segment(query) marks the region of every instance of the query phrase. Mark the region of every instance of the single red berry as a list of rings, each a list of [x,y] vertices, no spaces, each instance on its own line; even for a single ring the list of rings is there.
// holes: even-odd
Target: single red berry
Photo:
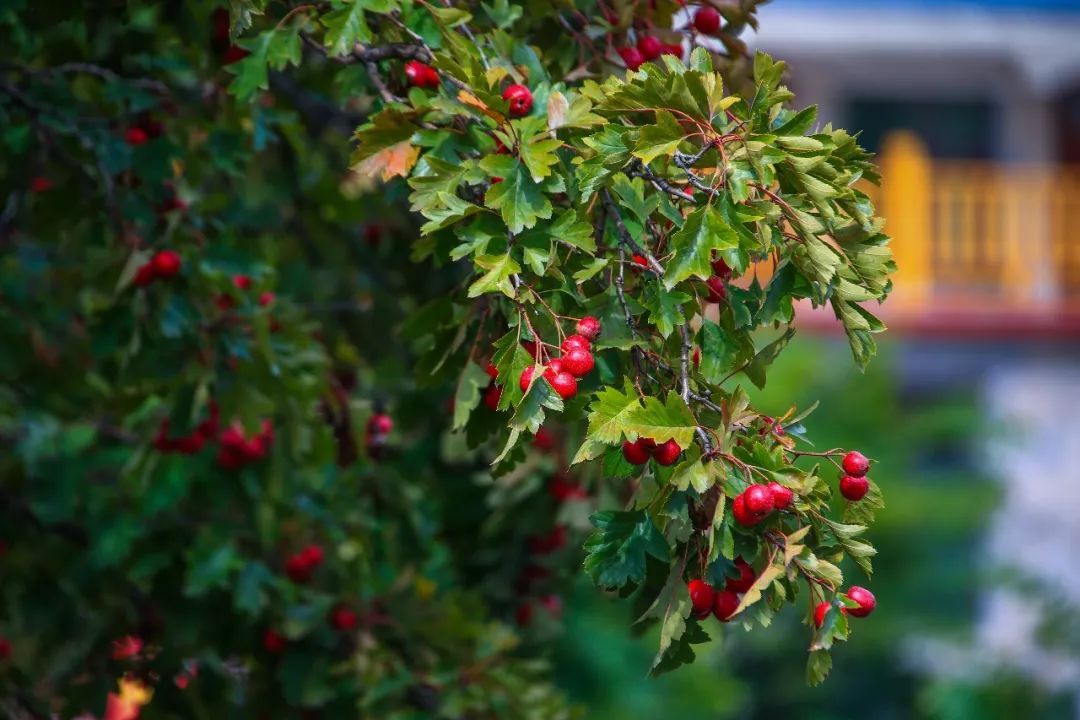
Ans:
[[[150,139],[147,133],[142,127],[134,126],[127,129],[125,133],[125,142],[129,145],[135,147],[146,143]]]
[[[739,573],[738,578],[727,578],[725,588],[737,593],[743,593],[747,592],[756,580],[756,575],[752,567],[740,556],[735,559],[734,564],[735,568]]]
[[[550,383],[554,390],[565,400],[574,396],[577,392],[577,380],[568,372],[564,371],[557,374]]]
[[[249,290],[252,284],[252,280],[250,276],[243,274],[239,274],[232,277],[232,282],[235,287],[240,290],[243,291]]]
[[[656,446],[652,451],[652,456],[659,465],[668,466],[673,465],[678,459],[683,449],[676,443],[674,439],[669,440]]]
[[[284,636],[272,629],[269,629],[264,632],[263,639],[263,646],[266,651],[273,654],[279,654],[285,650],[287,641]]]
[[[858,586],[851,586],[846,594],[848,599],[857,603],[859,607],[848,608],[848,611],[851,616],[861,618],[870,615],[876,607],[876,599],[872,592],[865,588]]]
[[[645,61],[643,54],[635,47],[622,47],[617,50],[625,65],[630,71],[636,71]]]
[[[174,276],[180,271],[182,263],[181,255],[173,250],[162,250],[154,255],[151,262],[153,264],[154,272],[157,277],[166,278]]]
[[[498,371],[496,367],[493,363],[488,363],[485,369],[486,374],[493,380],[497,379],[498,375]]]
[[[665,44],[655,37],[650,35],[641,35],[637,42],[637,48],[646,61],[650,61],[659,57],[665,49]]]
[[[525,368],[521,373],[519,379],[519,386],[522,392],[527,392],[531,383],[536,366],[530,365]]]
[[[226,50],[223,57],[223,65],[230,65],[244,59],[250,55],[250,51],[244,48],[234,45],[230,45]]]
[[[650,449],[646,447],[639,440],[634,442],[628,441],[624,441],[622,448],[624,458],[630,463],[634,465],[642,465],[647,464],[651,456]]]
[[[701,358],[701,353],[700,348],[695,347],[692,353],[691,358],[692,363],[695,369],[700,368]]]
[[[274,293],[270,292],[263,292],[259,297],[259,305],[264,307],[268,306],[274,302],[275,298]]]
[[[707,294],[706,301],[709,303],[722,303],[726,298],[727,290],[725,281],[721,278],[716,276],[712,276],[706,280]]]
[[[509,102],[509,114],[513,117],[523,117],[529,113],[533,104],[533,97],[531,91],[526,86],[518,84],[511,84],[504,91],[502,95],[503,99]]]
[[[642,268],[648,268],[648,262],[646,258],[642,255],[638,254],[633,254],[631,259],[633,264]]]
[[[531,443],[533,447],[542,452],[547,452],[553,449],[555,444],[555,438],[551,431],[542,426],[535,434]]]
[[[133,277],[132,284],[136,287],[145,287],[152,283],[156,277],[154,266],[151,261],[140,266]]]
[[[869,489],[869,480],[865,477],[855,477],[848,475],[844,475],[839,482],[839,489],[842,496],[849,501],[859,501],[866,495]]]
[[[538,598],[539,604],[551,615],[556,618],[561,617],[563,607],[561,597],[555,594],[545,594]]]
[[[708,35],[714,34],[719,30],[721,23],[721,17],[718,11],[714,8],[706,6],[698,9],[694,15],[693,22],[695,29],[699,32]]]
[[[732,275],[732,269],[729,267],[724,259],[720,258],[712,261],[711,264],[712,269],[715,276],[722,278],[726,280]]]
[[[576,328],[576,334],[581,336],[590,341],[595,341],[601,332],[601,325],[599,320],[593,316],[587,316],[578,321]]]
[[[702,579],[693,579],[688,584],[688,590],[692,605],[692,612],[697,618],[702,619],[708,616],[712,610],[714,601],[715,593],[714,588]]]
[[[189,684],[191,679],[189,675],[185,673],[181,672],[174,676],[174,684],[177,688],[182,690],[186,689]]]
[[[815,607],[814,616],[814,623],[817,628],[821,628],[824,623],[825,617],[832,603],[822,601]],[[841,614],[847,614],[847,609],[841,606],[840,610]]]
[[[566,370],[576,377],[582,377],[591,372],[594,367],[594,359],[592,354],[588,350],[576,348],[563,356],[563,365]]]
[[[493,176],[491,180],[491,184],[498,184],[503,182],[505,178],[498,176]]]
[[[723,622],[727,622],[735,612],[739,604],[739,599],[737,593],[726,589],[716,592],[714,600],[713,612],[717,619]]]
[[[333,608],[329,619],[332,626],[337,630],[344,632],[354,629],[358,624],[359,619],[358,615],[354,610],[343,604],[339,604]]]
[[[405,63],[405,73],[409,84],[415,87],[426,88],[437,88],[439,85],[439,78],[437,72],[430,66],[424,63],[414,60]]]
[[[37,194],[46,192],[53,187],[53,183],[48,177],[38,176],[32,179],[30,185],[30,191]]]
[[[681,59],[684,54],[684,49],[681,43],[665,44],[661,55],[672,55]]]
[[[591,342],[585,336],[578,334],[574,334],[566,337],[560,347],[563,353],[568,353],[575,349],[582,349],[587,351],[591,351]]]
[[[773,497],[772,493],[767,486],[754,484],[748,487],[743,493],[746,510],[751,514],[763,517],[773,510]]]
[[[777,510],[785,510],[789,508],[793,501],[794,494],[792,490],[773,480],[767,486],[773,497],[773,507]]]
[[[495,385],[489,385],[484,391],[482,399],[486,407],[493,411],[497,411],[501,400],[502,388]]]
[[[389,434],[393,428],[393,419],[386,413],[377,412],[370,417],[367,422],[367,428],[369,432],[384,435]]]
[[[732,506],[732,513],[734,518],[739,525],[746,527],[752,526],[757,524],[762,520],[762,516],[751,513],[746,509],[744,494],[739,494],[734,500]]]
[[[844,457],[842,461],[842,467],[847,475],[855,477],[861,477],[867,474],[870,466],[870,462],[864,455],[857,451],[850,451]]]

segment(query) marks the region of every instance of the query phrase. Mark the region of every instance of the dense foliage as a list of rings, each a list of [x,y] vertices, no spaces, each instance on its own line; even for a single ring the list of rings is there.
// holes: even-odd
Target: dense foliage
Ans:
[[[868,575],[874,550],[862,537],[882,499],[860,454],[816,450],[804,439],[803,412],[772,419],[755,411],[740,383],[764,384],[769,366],[792,337],[796,306],[829,306],[844,325],[857,363],[868,362],[881,324],[862,305],[886,297],[893,266],[879,219],[857,182],[876,179],[867,155],[846,131],[817,126],[814,109],[792,110],[781,63],[748,54],[737,35],[754,20],[755,1],[685,12],[673,3],[427,3],[404,0],[339,0],[315,5],[233,0],[227,12],[208,3],[9,3],[0,16],[11,50],[0,80],[0,130],[4,138],[0,329],[6,341],[0,414],[5,441],[0,512],[0,677],[10,716],[93,713],[113,718],[246,716],[552,718],[570,715],[539,657],[561,611],[558,588],[580,559],[597,586],[633,604],[636,618],[661,627],[654,674],[688,663],[719,624],[764,625],[787,603],[806,617],[811,683],[828,673],[830,647],[875,605],[871,593],[844,583],[844,557]]]

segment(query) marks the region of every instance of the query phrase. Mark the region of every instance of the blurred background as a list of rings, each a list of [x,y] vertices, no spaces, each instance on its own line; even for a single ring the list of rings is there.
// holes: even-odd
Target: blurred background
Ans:
[[[871,537],[880,550],[869,586],[880,600],[873,620],[858,627],[858,640],[834,652],[835,670],[823,686],[809,689],[801,682],[803,633],[792,613],[783,614],[766,633],[733,632],[707,649],[703,661],[657,681],[644,681],[654,638],[627,639],[617,609],[583,584],[567,609],[567,629],[556,657],[562,685],[590,708],[589,718],[794,718],[810,720],[907,718],[1045,720],[1080,718],[1080,147],[1080,0],[777,0],[761,10],[761,31],[749,42],[792,64],[788,82],[800,105],[818,104],[822,120],[861,132],[862,143],[877,153],[885,183],[872,193],[888,223],[899,268],[895,291],[881,313],[890,327],[878,359],[859,376],[830,314],[802,313],[802,333],[777,363],[766,391],[757,394],[765,412],[784,413],[783,399],[822,403],[807,423],[818,447],[855,446],[879,461],[873,472],[887,498]]]

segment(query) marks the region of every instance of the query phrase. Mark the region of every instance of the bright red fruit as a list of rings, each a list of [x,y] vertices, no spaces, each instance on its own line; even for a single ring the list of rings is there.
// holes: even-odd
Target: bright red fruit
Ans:
[[[824,622],[825,617],[830,607],[831,603],[823,601],[815,607],[814,616],[814,620],[816,628],[821,628]],[[841,606],[840,611],[843,615],[847,613],[847,609]]]
[[[694,15],[693,22],[694,26],[697,31],[704,34],[709,35],[715,34],[719,30],[721,23],[721,17],[719,13],[715,8],[709,7],[700,7]]]
[[[725,260],[721,258],[712,261],[711,265],[714,275],[721,278],[726,279],[731,278],[732,270],[727,264]]]
[[[383,435],[389,434],[393,428],[393,421],[389,414],[377,412],[370,417],[367,423],[367,430],[372,433]]]
[[[773,495],[766,485],[750,485],[743,493],[746,510],[753,515],[761,516],[765,516],[773,510]]]
[[[270,292],[263,292],[259,297],[259,305],[264,307],[268,306],[274,302],[275,298],[274,293]]]
[[[684,49],[681,43],[665,44],[661,55],[672,55],[681,59],[684,54]]]
[[[486,374],[493,380],[497,379],[498,375],[498,371],[495,365],[491,363],[488,363],[485,369]]]
[[[576,328],[576,333],[590,341],[595,341],[601,332],[601,325],[599,320],[593,316],[587,316],[578,321]]]
[[[723,622],[727,622],[734,613],[739,604],[739,599],[737,594],[730,590],[725,589],[716,593],[714,599],[713,612],[717,619]]]
[[[849,501],[859,501],[866,495],[869,489],[869,480],[865,477],[855,477],[848,475],[844,475],[839,482],[839,489],[842,496]]]
[[[721,303],[726,299],[727,291],[726,284],[723,278],[712,276],[706,280],[706,284],[708,292],[706,300],[710,303]]]
[[[693,613],[697,618],[702,619],[708,616],[712,610],[715,596],[714,588],[706,582],[700,579],[693,579],[688,584],[688,590],[692,605],[692,609]]]
[[[642,268],[648,268],[648,262],[646,258],[642,255],[638,254],[634,254],[631,259],[632,263]]]
[[[528,391],[536,366],[529,365],[521,373],[519,379],[519,387],[523,393]]]
[[[562,359],[565,370],[576,377],[582,377],[588,374],[594,367],[594,359],[592,354],[588,350],[577,348],[564,355]]]
[[[125,142],[131,146],[139,146],[146,143],[149,139],[149,136],[143,128],[135,126],[127,129],[125,133]]]
[[[646,61],[642,53],[635,47],[622,47],[617,50],[625,65],[630,71],[635,71]]]
[[[562,601],[560,596],[555,594],[546,594],[538,598],[540,605],[551,615],[557,618],[562,615]]]
[[[574,334],[566,337],[561,345],[561,349],[565,354],[575,349],[582,349],[587,351],[591,351],[591,343],[584,335],[578,334]]]
[[[727,578],[725,585],[726,589],[730,590],[737,593],[744,593],[748,591],[756,579],[753,569],[742,557],[737,557],[734,562],[735,568],[739,573],[739,578]]]
[[[762,516],[751,513],[746,509],[744,494],[740,494],[733,500],[732,509],[733,516],[738,524],[745,527],[756,525],[761,521]]]
[[[872,592],[865,588],[858,586],[851,586],[846,594],[847,598],[857,603],[858,607],[847,609],[850,615],[854,617],[865,617],[872,613],[876,606],[876,599]]]
[[[643,465],[648,463],[651,455],[650,450],[639,440],[634,442],[628,441],[624,441],[622,448],[624,458],[630,463],[634,465]]]
[[[792,490],[774,481],[767,486],[773,497],[773,507],[777,510],[785,510],[789,508],[793,501],[794,494]]]
[[[533,99],[531,91],[526,86],[518,84],[512,84],[505,89],[502,95],[503,99],[508,101],[509,105],[509,114],[513,117],[523,117],[529,113],[533,104]]]
[[[181,255],[173,250],[162,250],[155,254],[151,261],[156,276],[166,278],[174,276],[180,271],[182,263]]]
[[[867,475],[870,465],[869,460],[858,451],[851,451],[846,454],[842,461],[842,467],[847,475],[855,477],[861,477]]]
[[[700,367],[701,359],[701,353],[700,348],[695,347],[691,356],[691,360],[695,369]]]
[[[434,69],[428,65],[413,59],[405,64],[405,73],[409,84],[415,87],[426,88],[437,88],[440,83],[438,75]]]
[[[564,400],[574,396],[577,391],[577,382],[574,376],[568,372],[564,371],[555,375],[550,383],[554,389]]]
[[[354,629],[358,624],[359,619],[358,615],[354,610],[343,604],[339,604],[333,608],[329,619],[332,626],[337,630],[345,632]]]
[[[143,640],[136,636],[128,635],[112,642],[113,649],[111,654],[112,660],[125,660],[133,657],[139,654],[142,650],[144,646]]]
[[[264,632],[262,643],[265,650],[273,654],[278,654],[284,651],[287,642],[284,636],[272,629],[269,629]]]
[[[142,265],[137,269],[132,281],[134,287],[145,287],[152,283],[156,277],[156,275],[153,264],[148,262]]]
[[[53,182],[48,178],[41,176],[37,176],[32,179],[30,185],[30,191],[33,193],[43,193],[49,190],[53,187]]]
[[[238,289],[244,291],[249,290],[252,284],[252,280],[250,276],[242,274],[232,276],[232,284]]]
[[[683,449],[672,439],[669,440],[656,446],[652,451],[652,455],[658,464],[665,466],[673,465],[678,459]]]
[[[664,50],[665,46],[660,40],[653,36],[649,35],[643,35],[639,37],[637,44],[637,49],[646,61],[654,60],[660,56]]]
[[[484,391],[482,399],[486,407],[493,411],[497,411],[501,398],[502,392],[502,388],[494,385],[490,385]]]
[[[564,361],[560,358],[554,358],[549,361],[544,372],[543,377],[551,383],[558,374],[564,372]]]

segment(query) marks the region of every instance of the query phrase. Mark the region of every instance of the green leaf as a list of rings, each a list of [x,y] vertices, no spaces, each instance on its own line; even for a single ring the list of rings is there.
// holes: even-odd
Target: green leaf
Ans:
[[[766,381],[766,368],[773,362],[795,334],[794,328],[788,328],[785,333],[757,353],[754,358],[744,371],[747,377],[759,388],[764,388]]]
[[[832,668],[832,661],[830,653],[826,650],[815,650],[810,653],[808,657],[806,675],[806,681],[808,685],[815,687],[819,685],[825,680]]]
[[[680,561],[672,564],[667,580],[654,601],[639,620],[658,617],[661,621],[659,647],[650,670],[655,669],[667,654],[673,643],[682,637],[686,629],[686,620],[690,615],[692,604],[683,578],[686,562],[685,555]]]
[[[487,387],[491,380],[484,368],[473,362],[467,362],[459,378],[455,394],[452,429],[457,430],[465,426],[471,414],[480,403],[482,390]]]
[[[586,557],[584,561],[584,570],[600,588],[621,588],[629,583],[640,584],[645,578],[647,554],[666,563],[669,559],[669,548],[664,538],[645,511],[602,511],[594,514],[590,519],[597,530],[585,543]]]
[[[627,429],[627,423],[634,413],[641,410],[641,401],[632,385],[627,383],[622,391],[610,386],[604,388],[597,392],[590,407],[586,440],[611,446],[620,443]]]
[[[333,10],[320,16],[320,20],[326,28],[324,43],[330,55],[341,57],[351,54],[352,50],[357,43],[367,43],[371,41],[371,33],[364,16],[365,3],[361,0],[345,1],[345,7]]]
[[[622,417],[622,429],[628,436],[652,438],[658,442],[664,442],[671,438],[683,448],[688,448],[691,444],[698,426],[693,414],[687,405],[677,393],[669,392],[663,404],[657,397],[649,396],[644,397],[644,405],[639,405],[633,408]]]
[[[592,225],[580,219],[577,213],[573,210],[566,210],[550,227],[549,233],[552,238],[573,246],[591,255],[597,251]]]
[[[527,228],[533,227],[539,219],[549,219],[552,215],[552,205],[537,182],[526,171],[525,166],[515,158],[504,156],[489,155],[480,161],[480,167],[494,177],[503,177],[502,182],[491,184],[485,195],[485,203],[489,208],[500,211],[503,220],[513,233],[518,233]]]
[[[737,249],[739,245],[738,236],[711,203],[698,208],[689,215],[681,229],[671,236],[671,248],[675,255],[666,263],[664,281],[664,285],[670,290],[679,282],[693,276],[706,279],[712,275],[711,264],[713,253]]]
[[[468,297],[473,298],[485,293],[499,291],[511,298],[515,296],[515,290],[509,278],[522,270],[520,266],[508,252],[501,255],[489,255],[481,256],[475,259],[475,265],[487,271],[468,288]]]
[[[674,154],[680,143],[685,137],[686,132],[673,115],[665,110],[658,110],[656,114],[656,123],[642,127],[633,154],[647,164],[651,163],[657,156]]]
[[[683,313],[682,305],[692,299],[690,295],[680,291],[669,291],[664,289],[657,283],[648,283],[640,299],[643,307],[649,311],[648,319],[656,328],[664,338],[669,337],[676,326],[685,324],[686,319]]]

